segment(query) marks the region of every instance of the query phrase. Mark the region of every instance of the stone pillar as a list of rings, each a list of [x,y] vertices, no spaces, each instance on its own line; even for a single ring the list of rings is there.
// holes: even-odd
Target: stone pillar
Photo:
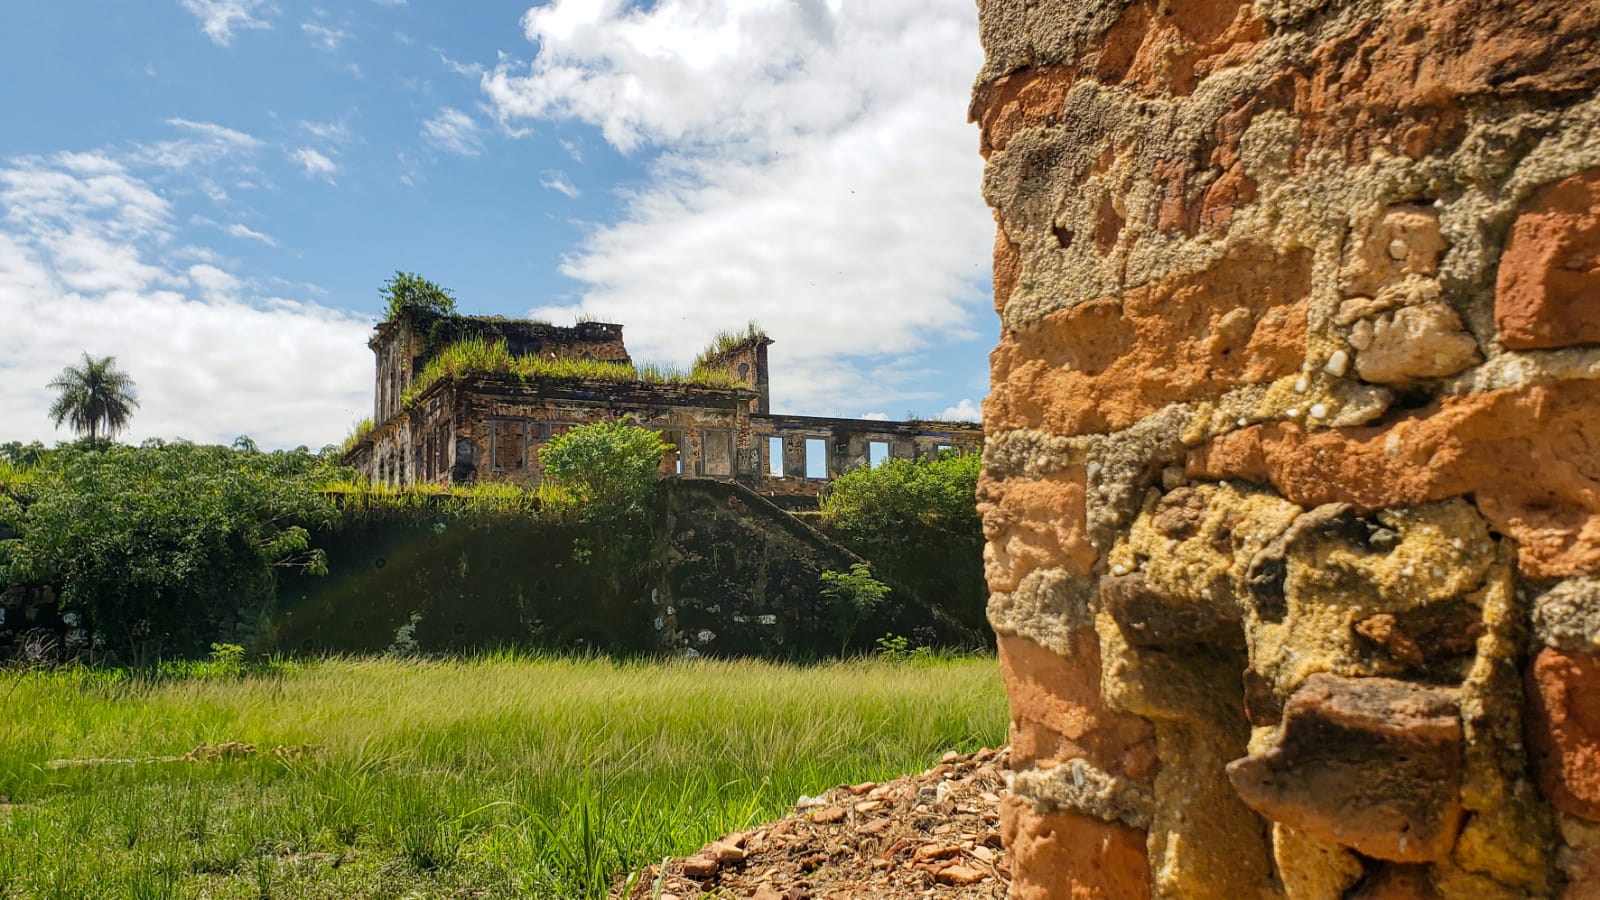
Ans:
[[[984,418],[987,441],[980,494],[993,622],[1012,705],[1014,789],[1004,808],[1016,897],[1600,897],[1600,345],[1600,0],[1194,0],[978,0],[986,61],[972,99],[995,217],[994,287],[1002,328]]]

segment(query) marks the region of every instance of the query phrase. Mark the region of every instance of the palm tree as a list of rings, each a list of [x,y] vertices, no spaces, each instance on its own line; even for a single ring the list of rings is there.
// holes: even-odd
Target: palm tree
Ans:
[[[57,427],[66,421],[75,432],[81,434],[87,431],[91,445],[96,442],[102,427],[108,437],[127,427],[133,409],[139,405],[134,395],[134,382],[128,374],[115,368],[115,357],[109,356],[96,360],[84,352],[82,366],[69,365],[47,385],[59,395],[49,413]]]

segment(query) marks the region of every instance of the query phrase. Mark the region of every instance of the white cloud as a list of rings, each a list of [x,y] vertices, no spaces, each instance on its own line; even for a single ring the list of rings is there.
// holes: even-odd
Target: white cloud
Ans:
[[[437,48],[433,48],[439,57],[442,64],[448,69],[457,74],[479,80],[487,71],[483,65],[478,63],[463,63],[451,58],[445,53]]]
[[[582,191],[573,184],[565,173],[559,170],[546,170],[541,177],[541,186],[575,199],[581,195]]]
[[[857,418],[870,421],[889,421],[890,417],[886,412],[877,411],[860,414]]]
[[[955,405],[946,408],[936,417],[943,420],[981,422],[981,410],[978,404],[968,398],[963,398]]]
[[[230,235],[239,238],[257,241],[271,247],[277,247],[277,241],[269,235],[256,231],[240,223],[236,223],[226,227],[225,231]]]
[[[865,4],[824,0],[662,0],[645,8],[615,0],[557,0],[528,10],[522,24],[539,50],[530,65],[501,60],[482,85],[501,122],[570,119],[593,125],[621,152],[653,154],[651,183],[627,197],[623,220],[592,232],[562,270],[588,287],[575,306],[532,310],[532,315],[559,316],[581,311],[628,324],[630,345],[641,357],[686,360],[712,331],[757,318],[777,342],[773,350],[774,400],[783,409],[831,414],[925,398],[926,380],[868,378],[873,367],[945,340],[969,337],[983,300],[992,225],[979,193],[982,165],[964,107],[981,58],[971,0],[877,0]]]
[[[135,378],[141,403],[128,438],[175,437],[224,442],[246,432],[266,446],[318,445],[339,440],[352,420],[366,414],[370,404],[371,355],[363,347],[370,323],[349,313],[298,300],[265,295],[210,248],[181,244],[177,239],[178,210],[126,161],[98,152],[0,160],[0,320],[29,323],[28,328],[0,329],[0,440],[67,438],[70,432],[53,430],[46,414],[51,398],[45,383],[82,352],[113,356]]]
[[[270,17],[278,12],[269,0],[179,0],[181,6],[200,20],[203,32],[215,43],[223,47],[231,44],[235,29],[265,29],[271,27]]]
[[[316,122],[302,120],[298,124],[301,129],[316,139],[330,144],[345,145],[350,143],[356,138],[346,122],[340,121]]]
[[[301,166],[308,177],[320,178],[332,184],[334,180],[333,176],[338,173],[338,166],[332,159],[315,149],[308,147],[303,147],[290,154],[290,158]]]
[[[483,146],[481,127],[470,115],[454,108],[446,107],[424,123],[421,135],[430,144],[438,149],[463,156],[477,156],[482,152]]]
[[[333,52],[345,41],[351,37],[351,33],[344,29],[321,22],[308,21],[301,24],[301,30],[310,40],[313,47],[325,52]]]

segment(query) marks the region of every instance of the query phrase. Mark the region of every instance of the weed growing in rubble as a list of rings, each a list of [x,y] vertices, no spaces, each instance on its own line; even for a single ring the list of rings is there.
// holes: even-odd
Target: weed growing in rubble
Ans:
[[[921,667],[868,658],[808,667],[749,661],[624,661],[506,654],[454,660],[342,659],[247,668],[237,677],[184,677],[87,668],[0,672],[0,897],[600,897],[623,873],[786,813],[800,794],[925,768],[949,748],[968,750],[1004,741],[1006,705],[993,657],[946,658]]]

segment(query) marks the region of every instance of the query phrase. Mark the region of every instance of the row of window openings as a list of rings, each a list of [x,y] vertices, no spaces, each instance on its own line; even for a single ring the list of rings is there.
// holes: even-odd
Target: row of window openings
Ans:
[[[820,438],[809,438],[805,440],[804,457],[805,478],[810,479],[825,479],[829,477],[827,462],[827,440]],[[784,477],[784,439],[779,437],[769,437],[768,442],[768,476],[773,477]],[[890,458],[890,444],[885,441],[868,441],[868,466],[874,468],[880,466]],[[951,445],[939,445],[937,449],[940,453],[952,449]]]
[[[491,467],[501,470],[520,470],[527,464],[527,423],[496,423],[493,427]],[[809,438],[805,440],[804,457],[805,478],[826,480],[829,476],[827,461],[827,440],[820,438]],[[784,440],[778,436],[768,439],[768,474],[772,477],[784,477]],[[869,441],[868,446],[868,463],[870,467],[880,466],[890,458],[890,444],[883,441]],[[537,423],[535,438],[541,443],[570,429],[571,425],[563,423]],[[667,434],[667,440],[677,448],[675,467],[677,474],[683,474],[683,448],[680,434]],[[709,449],[716,440],[728,441],[732,436],[719,432],[707,432],[702,445]],[[711,469],[722,469],[719,459],[712,462]],[[732,474],[731,471],[711,471],[707,474]],[[950,449],[947,445],[940,445],[939,451]]]

